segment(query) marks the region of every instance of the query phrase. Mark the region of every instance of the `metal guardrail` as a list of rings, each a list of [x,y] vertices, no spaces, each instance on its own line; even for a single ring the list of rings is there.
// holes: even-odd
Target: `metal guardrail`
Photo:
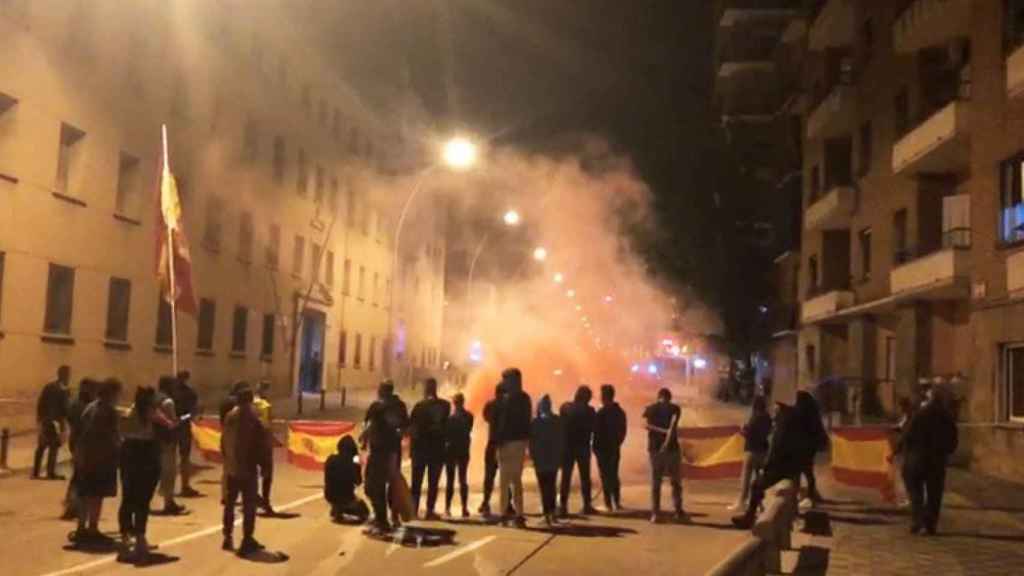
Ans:
[[[794,522],[798,514],[797,492],[799,485],[789,478],[779,483],[773,493],[765,501],[765,511],[759,515],[752,530],[752,536],[710,571],[706,576],[761,576],[781,573],[781,551],[791,547],[791,538]]]

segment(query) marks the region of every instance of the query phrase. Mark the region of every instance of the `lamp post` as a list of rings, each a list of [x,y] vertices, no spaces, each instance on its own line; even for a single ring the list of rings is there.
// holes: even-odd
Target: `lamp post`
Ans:
[[[440,165],[456,171],[466,171],[476,164],[478,154],[477,147],[471,140],[462,136],[456,136],[445,142],[441,150],[440,161],[432,163],[421,170],[403,204],[397,224],[394,239],[392,266],[392,278],[389,296],[388,316],[389,344],[388,354],[393,356],[397,332],[395,324],[395,295],[396,287],[399,281],[399,272],[398,268],[399,260],[401,235],[406,217],[410,207],[429,177]],[[391,361],[395,358],[389,358],[389,371],[391,368]],[[387,375],[392,378],[392,373]]]

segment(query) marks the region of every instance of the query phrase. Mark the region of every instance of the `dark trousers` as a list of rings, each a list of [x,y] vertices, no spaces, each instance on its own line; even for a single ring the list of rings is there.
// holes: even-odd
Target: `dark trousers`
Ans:
[[[226,539],[233,535],[233,527],[235,519],[235,505],[240,495],[242,500],[243,518],[243,539],[248,540],[253,539],[258,498],[257,489],[257,475],[253,474],[247,477],[239,477],[227,476],[227,491],[223,513],[223,533]]]
[[[418,514],[422,490],[422,485],[425,475],[427,480],[427,495],[426,510],[429,514],[434,512],[438,495],[440,478],[444,465],[444,455],[432,454],[424,455],[413,455],[411,494],[415,513]]]
[[[447,457],[445,465],[446,488],[445,503],[445,507],[446,511],[450,510],[454,494],[456,479],[458,480],[460,497],[463,509],[467,511],[468,495],[468,490],[467,475],[469,460],[469,455],[450,456]]]
[[[579,469],[581,491],[584,508],[591,508],[591,479],[590,475],[591,461],[591,451],[589,447],[569,449],[563,461],[560,496],[560,508],[565,512],[568,508],[568,503],[574,467]]]
[[[768,465],[752,484],[751,489],[751,494],[746,513],[746,515],[752,518],[756,515],[757,511],[762,503],[767,490],[778,483],[786,479],[793,479],[794,485],[798,484],[800,474],[804,472],[804,468]]]
[[[151,502],[161,475],[160,460],[160,449],[157,441],[132,438],[126,438],[121,448],[120,464],[122,495],[118,516],[120,532],[124,534],[134,534],[138,536],[144,536],[146,532]]]
[[[823,499],[817,489],[814,468],[814,462],[812,461],[803,465],[801,471],[801,475],[806,482],[807,486],[807,497],[815,501]]]
[[[557,469],[543,471],[535,469],[537,479],[541,495],[543,511],[544,515],[554,514],[556,510],[556,483],[558,471]]]
[[[489,507],[490,502],[494,487],[498,469],[497,454],[497,447],[492,444],[487,444],[485,451],[485,465],[483,487],[483,504]]]
[[[652,513],[660,512],[662,479],[668,476],[671,486],[675,512],[682,512],[683,506],[680,452],[672,450],[650,453],[651,471],[651,495]]]
[[[934,531],[937,525],[941,509],[945,485],[946,469],[945,462],[930,462],[908,455],[903,470],[903,477],[907,493],[911,502],[912,524],[916,527]]]
[[[37,447],[34,455],[33,476],[39,477],[44,453],[46,453],[46,472],[48,476],[52,478],[56,475],[56,466],[58,454],[61,444],[58,423],[51,421],[41,423],[37,441]]]
[[[271,501],[270,497],[273,478],[273,464],[271,460],[265,465],[261,465],[259,468],[261,483],[260,500],[263,507],[268,510],[271,508]]]
[[[364,492],[370,500],[376,524],[382,527],[390,525],[388,514],[388,496],[391,479],[392,467],[397,461],[397,454],[386,452],[382,453],[371,451],[367,460]]]
[[[610,508],[613,504],[617,506],[621,505],[621,487],[619,475],[620,455],[620,447],[615,448],[601,451],[595,451],[604,494],[604,499],[606,506]]]

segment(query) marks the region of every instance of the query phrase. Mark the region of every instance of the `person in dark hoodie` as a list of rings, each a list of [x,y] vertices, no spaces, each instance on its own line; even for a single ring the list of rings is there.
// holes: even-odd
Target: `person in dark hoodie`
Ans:
[[[324,469],[324,494],[325,498],[331,506],[331,516],[334,521],[339,522],[343,521],[346,515],[352,517],[361,523],[366,521],[369,516],[369,509],[366,503],[355,495],[355,488],[363,483],[357,444],[350,435],[345,435],[338,441],[336,453],[327,458]]]
[[[454,411],[447,421],[446,434],[446,451],[445,470],[446,474],[445,509],[446,516],[451,517],[451,508],[456,480],[459,484],[463,518],[469,518],[467,473],[470,454],[471,436],[474,420],[473,414],[465,409],[465,399],[462,393],[458,393],[453,397]]]
[[[427,497],[425,519],[430,520],[440,519],[434,511],[438,494],[440,476],[445,462],[445,448],[447,424],[451,409],[449,402],[437,397],[437,381],[433,378],[427,378],[424,382],[424,399],[415,405],[410,416],[411,426],[412,481],[411,490],[414,512],[418,514],[423,481],[425,473],[427,477]]]
[[[810,420],[816,417],[816,412],[810,412],[806,402],[797,402],[796,406],[791,407],[778,400],[777,405],[778,409],[770,447],[762,473],[754,482],[751,489],[751,495],[744,513],[732,518],[733,525],[742,529],[749,529],[755,521],[757,512],[764,498],[765,491],[782,480],[791,479],[796,483],[807,462],[807,454],[814,451],[808,446],[813,440],[815,423]],[[816,426],[821,426],[820,417]]]
[[[592,445],[596,416],[595,410],[590,405],[592,390],[586,385],[578,387],[573,401],[562,405],[560,412],[566,436],[566,449],[564,454],[560,488],[559,516],[568,517],[568,504],[574,467],[579,469],[580,483],[583,505],[582,514],[596,514],[591,502],[591,467]]]
[[[561,418],[553,413],[549,395],[545,395],[538,401],[536,417],[531,424],[530,453],[541,494],[542,506],[544,521],[549,527],[554,525],[556,509],[556,479],[564,459],[565,435]]]
[[[511,489],[515,515],[514,520],[517,526],[525,528],[526,522],[524,512],[522,474],[531,427],[532,399],[522,388],[522,375],[518,368],[509,368],[502,373],[502,385],[504,393],[497,406],[496,417],[496,441],[498,449],[499,483],[501,509],[503,513],[503,524],[513,519],[509,513],[510,495]]]
[[[481,515],[487,516],[491,514],[490,502],[498,469],[496,434],[496,417],[497,407],[503,392],[501,383],[497,383],[494,390],[494,397],[485,404],[483,410],[483,417],[488,426],[488,435],[484,460],[485,467],[483,485],[482,502],[478,510]]]
[[[926,390],[925,404],[912,417],[894,452],[904,454],[903,479],[911,502],[912,520],[910,532],[916,535],[923,530],[930,535],[935,535],[942,504],[948,459],[958,448],[958,430],[954,419],[937,395],[934,388]]]
[[[371,503],[374,516],[373,532],[380,534],[391,531],[388,510],[388,498],[392,484],[400,473],[401,445],[402,437],[409,425],[409,417],[405,403],[394,392],[394,383],[387,379],[378,386],[378,399],[369,407],[365,417],[361,442],[369,447],[370,452],[366,463],[366,479],[364,490]]]
[[[802,414],[808,437],[801,469],[801,475],[807,483],[807,489],[806,496],[812,506],[817,506],[822,502],[823,498],[817,488],[814,465],[817,452],[827,449],[829,442],[828,434],[823,425],[821,411],[818,403],[812,394],[804,390],[797,392],[796,400],[799,411]]]
[[[767,410],[767,405],[764,396],[756,396],[753,401],[750,417],[741,430],[744,440],[744,448],[745,452],[741,480],[741,489],[739,499],[728,509],[736,511],[743,508],[750,497],[751,486],[759,474],[764,464],[769,447],[769,439],[771,434],[772,420]]]
[[[593,450],[597,459],[604,495],[605,506],[608,511],[621,510],[621,489],[619,470],[621,447],[625,440],[627,431],[627,418],[625,413],[615,400],[615,387],[609,384],[601,385],[601,407],[596,414],[593,442]]]

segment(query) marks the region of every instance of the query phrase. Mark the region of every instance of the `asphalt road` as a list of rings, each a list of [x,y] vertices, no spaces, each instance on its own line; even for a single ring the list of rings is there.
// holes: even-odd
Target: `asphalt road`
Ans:
[[[182,501],[192,512],[182,517],[152,516],[148,535],[167,563],[144,568],[145,573],[202,575],[301,574],[537,574],[703,574],[739,544],[744,534],[728,528],[727,504],[734,496],[734,483],[687,482],[686,505],[694,520],[690,525],[649,524],[647,510],[648,497],[642,458],[632,457],[625,464],[624,503],[631,512],[572,519],[562,529],[545,530],[535,515],[526,531],[487,524],[474,515],[469,521],[413,522],[404,541],[383,541],[364,536],[361,526],[333,524],[322,496],[322,476],[279,462],[274,488],[275,505],[287,518],[258,518],[256,536],[271,551],[287,554],[285,561],[270,553],[246,560],[220,550],[219,467],[204,467],[195,485],[206,496]],[[137,574],[139,568],[118,562],[114,553],[65,550],[66,536],[74,525],[57,520],[64,483],[32,480],[20,475],[0,480],[0,552],[4,575]],[[108,501],[100,529],[116,534],[116,499]],[[527,510],[540,509],[531,469],[527,469]],[[736,414],[703,412],[700,423],[735,421]],[[471,463],[473,487],[478,487],[482,458]],[[480,495],[470,494],[474,512]],[[643,434],[634,429],[630,434],[639,442]],[[578,489],[571,503],[579,508]],[[662,501],[670,502],[667,484]]]

